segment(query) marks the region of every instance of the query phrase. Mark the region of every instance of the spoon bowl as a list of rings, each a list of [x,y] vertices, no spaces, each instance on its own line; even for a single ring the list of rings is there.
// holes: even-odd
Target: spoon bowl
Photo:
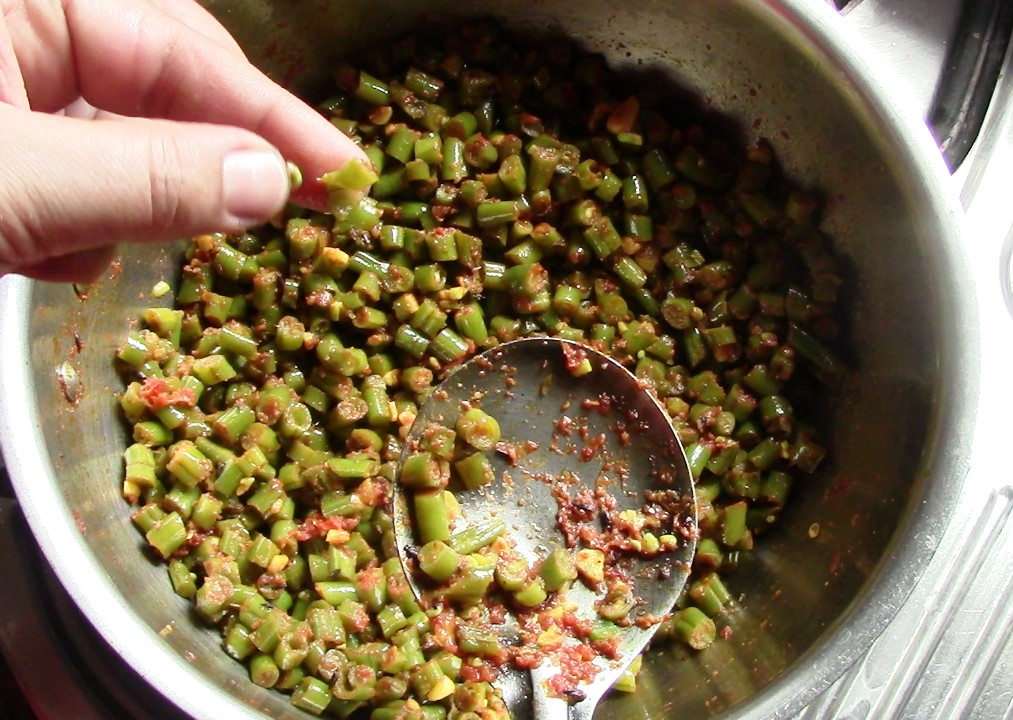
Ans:
[[[464,409],[478,407],[498,422],[500,439],[488,456],[493,469],[493,481],[474,490],[450,486],[459,505],[458,522],[467,523],[487,518],[501,518],[513,547],[532,567],[556,547],[574,548],[587,540],[602,545],[596,530],[618,537],[614,529],[662,496],[669,510],[665,550],[626,546],[608,556],[631,589],[637,603],[615,637],[615,652],[594,656],[595,674],[560,694],[558,678],[566,662],[564,654],[550,654],[530,673],[507,663],[496,681],[515,718],[590,718],[599,700],[648,642],[675,603],[687,579],[696,545],[695,494],[685,454],[670,420],[651,392],[619,362],[576,341],[539,337],[511,341],[484,352],[452,371],[422,404],[403,447],[401,464],[435,426],[451,426]],[[426,584],[414,559],[413,513],[408,491],[399,481],[395,488],[393,508],[395,534],[401,559],[417,597],[427,598]],[[579,619],[595,622],[606,591],[583,576],[568,587],[565,599]],[[517,618],[509,612],[506,620],[494,628],[506,647],[524,643]]]

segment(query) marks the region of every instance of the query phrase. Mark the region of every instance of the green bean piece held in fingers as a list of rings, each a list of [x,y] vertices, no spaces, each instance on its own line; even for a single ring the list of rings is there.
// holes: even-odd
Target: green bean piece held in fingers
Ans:
[[[417,564],[446,589],[445,598],[416,600],[398,562],[388,502],[402,443],[421,404],[447,370],[499,342],[539,333],[584,342],[621,360],[656,394],[680,433],[696,483],[700,538],[690,584],[659,637],[697,649],[718,641],[735,606],[733,568],[827,454],[816,431],[819,384],[838,385],[845,367],[837,356],[839,269],[828,240],[818,229],[819,203],[784,179],[770,145],[762,140],[743,150],[653,85],[642,90],[566,40],[522,41],[489,22],[475,22],[454,33],[410,36],[356,65],[335,67],[336,87],[320,111],[362,146],[369,160],[323,176],[333,207],[329,215],[290,209],[274,223],[237,235],[199,235],[187,251],[172,308],[151,308],[116,354],[126,385],[118,400],[133,435],[124,455],[123,494],[153,556],[166,562],[173,589],[221,631],[224,652],[247,664],[251,681],[290,694],[292,703],[312,715],[374,718],[501,718],[509,714],[490,683],[503,663],[536,664],[548,631],[520,648],[501,647],[483,627],[471,602],[495,585],[535,613],[567,582],[592,580],[604,570],[594,551],[552,555],[541,569],[528,567],[500,541],[510,530],[491,521],[454,533],[457,504],[444,486],[452,471],[471,489],[490,481],[484,458],[499,431],[490,417],[464,417],[405,464],[403,477],[422,516]],[[594,627],[585,628],[576,660],[608,652],[611,625],[623,622],[628,603],[617,594]],[[616,689],[634,690],[635,674],[629,672]],[[545,613],[546,630],[566,615]]]

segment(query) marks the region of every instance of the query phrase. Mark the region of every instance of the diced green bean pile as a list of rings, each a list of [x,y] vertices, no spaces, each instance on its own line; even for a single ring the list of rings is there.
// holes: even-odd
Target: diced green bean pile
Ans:
[[[734,604],[723,578],[780,513],[800,475],[814,471],[826,453],[805,412],[815,380],[834,385],[844,370],[831,349],[839,332],[835,306],[841,280],[812,195],[790,187],[765,141],[741,150],[654,84],[632,93],[630,82],[564,38],[523,42],[490,23],[476,22],[447,35],[416,35],[388,47],[359,67],[337,67],[335,94],[320,109],[363,147],[375,168],[350,166],[324,178],[332,192],[334,214],[313,214],[292,207],[275,223],[241,235],[201,235],[189,247],[172,308],[151,308],[117,354],[127,385],[119,400],[135,440],[125,451],[124,497],[137,506],[132,517],[155,554],[166,561],[175,592],[194,601],[198,615],[222,629],[224,651],[248,665],[252,682],[290,693],[293,704],[315,714],[435,720],[506,717],[506,711],[488,682],[497,647],[458,627],[459,609],[418,603],[400,567],[393,538],[389,500],[400,448],[419,406],[447,369],[504,340],[540,333],[579,340],[621,359],[657,394],[680,432],[696,483],[700,538],[689,589],[663,631],[697,649],[707,646]],[[371,184],[371,193],[359,202],[355,189]]]
[[[551,617],[559,608],[571,605],[565,593],[578,579],[598,595],[594,611],[606,621],[587,628],[601,638],[617,636],[619,624],[635,623],[637,602],[629,569],[621,567],[618,558],[653,557],[676,550],[680,545],[681,513],[672,511],[672,503],[681,504],[681,499],[658,491],[652,498],[641,497],[642,508],[614,511],[615,496],[604,491],[604,472],[596,478],[595,492],[579,481],[581,460],[574,459],[573,471],[560,478],[533,477],[528,481],[577,485],[580,499],[557,496],[557,523],[562,533],[556,542],[546,542],[532,563],[516,550],[506,520],[494,514],[477,518],[456,517],[457,493],[470,493],[506,479],[497,476],[489,453],[509,451],[498,444],[502,436],[497,419],[480,408],[481,400],[475,400],[451,417],[411,430],[397,477],[414,511],[412,533],[418,547],[414,554],[417,567],[416,581],[425,586],[426,597],[461,608],[502,605],[526,617],[544,614]],[[579,373],[592,366],[586,356],[565,371]],[[554,645],[560,634],[550,633],[542,643]],[[600,506],[609,506],[607,524],[599,516]],[[598,532],[587,533],[577,528],[593,524]],[[464,564],[471,565],[472,572],[461,573]],[[566,521],[577,514],[582,522]]]

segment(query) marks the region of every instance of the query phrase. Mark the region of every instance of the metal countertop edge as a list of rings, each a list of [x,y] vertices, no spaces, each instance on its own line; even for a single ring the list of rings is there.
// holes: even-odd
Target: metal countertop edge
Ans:
[[[940,720],[1010,718],[1013,714],[1013,523],[1013,479],[1002,448],[1009,443],[1003,432],[1006,417],[1004,388],[1008,386],[1008,357],[1013,331],[1010,263],[1013,256],[1013,211],[1008,190],[1013,186],[1013,48],[1011,44],[984,126],[968,157],[951,179],[966,211],[966,249],[977,284],[977,297],[981,318],[982,360],[978,420],[968,480],[938,550],[905,604],[867,653],[832,687],[796,717],[800,720],[849,718]]]
[[[952,417],[974,417],[979,396],[981,319],[974,307],[952,308],[941,324],[954,330],[960,341],[938,357],[941,372],[959,372],[965,377],[964,392],[938,395],[933,412],[938,412],[922,472],[943,473],[953,481],[945,495],[924,497],[921,505],[908,510],[865,588],[837,621],[838,628],[845,620],[853,629],[849,638],[823,641],[802,655],[786,674],[751,698],[748,707],[733,708],[721,716],[722,720],[776,720],[799,717],[821,703],[864,659],[924,577],[948,527],[952,525],[958,498],[970,474],[975,436],[970,426],[957,424]],[[793,28],[802,33],[822,51],[845,40],[835,67],[848,78],[856,97],[871,99],[881,113],[868,117],[872,127],[888,136],[887,140],[910,155],[905,161],[918,171],[924,183],[911,191],[930,202],[939,199],[933,218],[946,228],[943,234],[960,241],[965,235],[964,217],[952,178],[923,119],[912,111],[911,91],[892,68],[875,65],[880,56],[858,35],[857,29],[828,7],[810,7],[812,25]],[[951,278],[964,294],[978,295],[978,275],[961,245],[940,242],[927,250],[938,255],[935,266],[950,269]],[[889,718],[885,715],[838,715],[835,708],[832,714],[807,714],[806,718],[855,717]],[[912,533],[907,529],[924,523],[926,529]],[[887,563],[895,568],[889,576],[883,574]],[[793,681],[803,674],[807,679],[803,684]],[[789,6],[805,0],[793,0],[783,3]]]

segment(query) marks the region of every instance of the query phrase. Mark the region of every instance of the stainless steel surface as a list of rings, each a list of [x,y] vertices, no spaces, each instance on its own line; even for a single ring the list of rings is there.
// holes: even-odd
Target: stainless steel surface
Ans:
[[[424,401],[405,441],[401,463],[419,451],[434,426],[452,427],[464,407],[478,407],[497,420],[505,447],[517,449],[514,457],[505,452],[489,453],[494,479],[491,484],[472,490],[455,488],[463,519],[500,518],[508,527],[513,548],[534,568],[553,548],[567,548],[566,537],[558,528],[560,490],[576,500],[581,490],[606,493],[614,502],[613,512],[639,511],[648,503],[645,492],[672,491],[672,525],[663,531],[678,530],[679,547],[652,557],[624,556],[630,562],[623,572],[640,602],[633,615],[659,620],[672,610],[685,585],[696,548],[696,503],[692,476],[679,438],[656,397],[621,363],[577,342],[553,338],[522,338],[481,353],[451,372]],[[653,637],[660,623],[634,624],[620,629],[616,658],[595,657],[598,675],[579,687],[585,698],[571,704],[563,698],[553,698],[547,683],[561,671],[552,659],[531,672],[510,668],[496,681],[517,720],[532,712],[535,719],[589,720],[603,695]],[[394,499],[394,526],[400,552],[416,543],[408,492],[398,486]],[[576,616],[593,623],[598,617],[596,606],[608,588],[595,591],[578,581],[564,593]],[[519,644],[520,628],[515,617],[497,626],[505,645]],[[566,352],[575,353],[590,361],[590,372],[574,377]],[[402,562],[418,596],[424,593],[417,566],[402,554]],[[600,445],[589,445],[587,439],[603,439]],[[588,447],[594,450],[589,458],[582,455]],[[571,640],[564,655],[576,644]]]
[[[600,713],[625,717],[787,717],[797,713],[857,660],[900,608],[939,545],[973,462],[985,462],[971,452],[980,404],[978,289],[959,239],[960,210],[932,141],[894,83],[880,79],[850,30],[826,5],[802,0],[760,3],[744,0],[578,4],[546,1],[498,8],[515,25],[534,30],[557,22],[624,67],[661,66],[751,132],[772,137],[789,174],[831,195],[825,225],[854,269],[849,326],[860,370],[830,419],[833,460],[797,497],[778,531],[769,535],[731,583],[743,600],[729,639],[691,658],[674,649],[650,654],[636,696],[606,700]],[[298,717],[286,699],[250,685],[243,670],[220,651],[216,635],[191,623],[183,602],[173,596],[161,568],[145,563],[117,487],[124,433],[110,398],[119,384],[109,358],[157,279],[172,276],[172,253],[134,246],[123,256],[122,273],[79,299],[70,288],[32,284],[16,277],[0,280],[0,388],[0,437],[18,496],[38,541],[64,586],[115,652],[186,712],[199,717]],[[218,2],[209,3],[256,59],[298,89],[310,88],[339,52],[353,52],[405,27],[416,15],[399,2]],[[77,405],[69,405],[54,375],[65,361],[79,365],[85,393]],[[487,13],[497,4],[467,1],[419,4],[431,18],[447,11]],[[807,531],[814,522],[822,529],[814,540]]]
[[[1013,478],[1005,455],[1010,353],[1013,343],[1013,211],[1008,194],[1013,184],[1013,50],[1011,46],[984,125],[968,157],[952,178],[967,214],[967,247],[974,275],[980,279],[975,300],[981,312],[981,382],[977,405],[978,424],[970,472],[952,519],[926,572],[891,624],[870,650],[825,694],[799,715],[799,720],[823,718],[900,718],[916,720],[996,719],[1013,717]]]
[[[904,87],[911,92],[905,101],[915,103],[920,115],[925,118],[949,167],[956,168],[961,165],[978,134],[992,96],[1013,27],[1013,5],[1005,0],[975,0],[971,2],[952,2],[932,0],[854,0],[843,7],[845,18],[867,42],[871,52],[904,78]]]
[[[943,81],[949,50],[955,41],[958,25],[963,9],[963,3],[929,0],[858,0],[844,6],[843,13],[844,21],[853,28],[865,46],[881,61],[888,61],[888,70],[904,80],[896,87],[903,95],[903,102],[911,107],[920,118],[928,118],[932,111],[937,88]]]

